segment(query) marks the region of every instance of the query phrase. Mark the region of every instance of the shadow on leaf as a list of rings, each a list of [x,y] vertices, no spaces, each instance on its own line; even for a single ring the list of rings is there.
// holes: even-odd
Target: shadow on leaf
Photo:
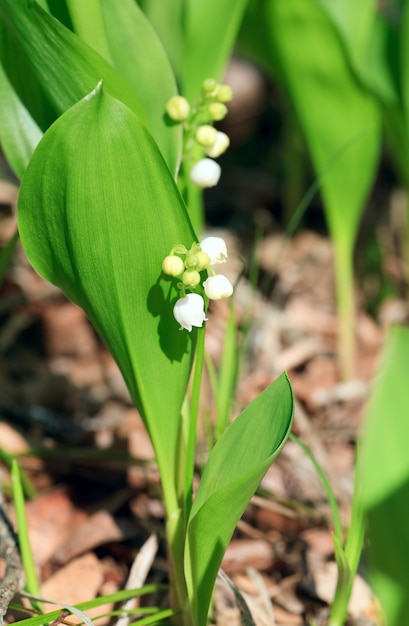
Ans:
[[[192,336],[196,337],[196,329],[191,333],[181,330],[173,315],[173,309],[174,303],[171,296],[172,286],[170,285],[165,298],[164,290],[158,278],[157,283],[150,288],[148,295],[147,304],[149,312],[155,317],[159,317],[158,329],[159,341],[161,349],[171,362],[176,361],[180,362],[185,354],[191,350]]]

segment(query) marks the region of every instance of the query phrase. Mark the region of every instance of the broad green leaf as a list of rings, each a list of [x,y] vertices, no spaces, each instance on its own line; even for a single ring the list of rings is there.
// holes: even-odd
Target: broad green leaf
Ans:
[[[409,165],[408,161],[409,147],[409,130],[406,125],[406,114],[400,102],[398,106],[385,107],[384,112],[385,139],[392,154],[397,172],[406,186],[409,187]]]
[[[84,42],[31,0],[0,0],[0,16],[9,30],[13,33],[32,64],[40,82],[58,113],[62,113],[92,90],[100,80],[104,80],[104,86],[107,92],[125,103],[146,124],[147,117],[141,104],[130,88],[110,65]]]
[[[67,7],[71,18],[74,32],[84,41],[104,58],[111,63],[109,49],[105,34],[104,19],[102,13],[100,0],[87,0],[86,4],[83,0],[66,0]]]
[[[151,25],[134,0],[100,0],[108,47],[113,66],[135,93],[145,110],[151,131],[157,141],[162,153],[172,172],[177,171],[182,144],[182,130],[180,125],[168,126],[164,114],[167,101],[177,93],[177,87],[172,69],[163,47]]]
[[[271,46],[269,41],[267,24],[265,19],[264,0],[249,0],[241,25],[236,44],[236,47],[243,56],[249,58],[268,73],[272,74],[273,65],[273,61],[271,53]]]
[[[338,36],[331,22],[316,0],[278,0],[268,3],[268,18],[272,45],[277,54],[286,81],[286,85],[302,127],[318,176],[326,170],[322,187],[331,234],[343,233],[345,238],[354,237],[366,199],[376,172],[380,146],[380,115],[379,108],[372,95],[362,88],[352,73]]]
[[[376,0],[329,0],[318,0],[329,15],[337,29],[341,39],[344,43],[351,62],[360,80],[384,101],[390,103],[397,102],[398,96],[390,64],[390,40],[393,33],[385,18],[380,15]]]
[[[202,626],[206,624],[208,608],[216,577],[223,555],[237,523],[265,473],[283,445],[290,431],[293,412],[293,399],[290,385],[285,373],[253,401],[225,431],[211,452],[202,476],[189,517],[185,556],[185,567],[189,592],[197,625]]]
[[[61,116],[44,135],[35,152],[22,181],[18,212],[20,236],[29,258],[36,270],[49,281],[57,285],[76,303],[83,308],[118,363],[133,398],[145,421],[154,445],[167,495],[172,494],[174,477],[180,412],[191,364],[192,346],[196,333],[181,332],[171,312],[176,296],[170,283],[161,276],[161,262],[175,243],[182,243],[189,247],[195,239],[185,208],[173,179],[153,139],[139,119],[122,103],[105,93],[100,86]]]
[[[353,0],[319,0],[319,3],[322,5],[338,26],[340,31],[348,41],[351,47],[358,52],[363,53],[366,48],[369,35],[377,6],[376,0],[361,0],[358,3]]]
[[[204,79],[209,78],[220,79],[233,49],[240,25],[248,0],[191,0],[186,0],[184,18],[184,50],[182,84],[182,93],[191,101],[200,91],[201,85]]]
[[[185,0],[172,0],[172,2],[163,2],[163,0],[144,0],[139,2],[142,9],[157,33],[166,51],[178,81],[181,79],[183,62],[183,33],[182,29],[183,23],[183,12]]]
[[[407,74],[409,67],[409,48],[408,44],[409,26],[409,13],[408,4],[404,3],[401,7],[394,7],[395,12],[402,17],[396,25],[389,24],[384,18],[384,29],[388,28],[387,47],[385,46],[384,56],[388,61],[390,68],[390,74],[396,84],[395,88],[399,95],[395,102],[387,102],[384,108],[384,119],[386,139],[393,154],[398,171],[407,186],[409,182],[409,169],[408,165],[409,143],[409,82]]]
[[[372,557],[372,570],[374,587],[381,601],[386,615],[388,626],[400,626],[409,622],[409,598],[408,591],[409,569],[409,537],[408,528],[409,506],[409,466],[408,443],[409,439],[408,394],[409,329],[398,326],[390,330],[385,347],[378,375],[375,379],[362,436],[362,473],[363,479],[362,500],[367,519],[370,550]]]
[[[0,61],[10,83],[18,96],[38,126],[44,131],[56,118],[56,113],[48,99],[24,51],[15,39],[12,34],[8,31],[0,18]]]
[[[377,12],[374,20],[365,63],[366,71],[363,65],[361,76],[370,89],[380,98],[382,102],[389,106],[398,105],[400,98],[397,72],[398,64],[398,53],[399,43],[397,34],[394,25]]]
[[[42,132],[30,115],[15,92],[6,75],[0,63],[0,143],[8,162],[13,170],[17,177],[21,178],[26,168],[34,150],[42,136]]]
[[[381,137],[380,108],[374,96],[362,87],[353,73],[343,46],[331,20],[316,0],[277,0],[266,4],[268,26],[270,31],[271,45],[276,55],[286,86],[308,146],[316,173],[320,180],[326,218],[334,245],[338,309],[340,320],[338,352],[341,375],[347,378],[353,374],[354,358],[354,306],[352,254],[360,219],[377,170]]]
[[[409,135],[409,76],[408,78],[409,65],[409,2],[404,2],[403,17],[400,30],[400,80],[402,96],[403,115],[406,133],[405,132],[407,138]]]
[[[64,25],[71,30],[73,30],[72,20],[68,10],[66,0],[46,0],[49,8],[49,12],[56,18]]]

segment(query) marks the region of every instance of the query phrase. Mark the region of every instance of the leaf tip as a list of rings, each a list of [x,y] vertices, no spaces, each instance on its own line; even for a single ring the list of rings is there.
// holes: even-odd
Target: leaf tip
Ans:
[[[103,89],[103,79],[100,79],[96,86],[90,93],[85,96],[84,100],[89,100],[95,96],[102,93]]]

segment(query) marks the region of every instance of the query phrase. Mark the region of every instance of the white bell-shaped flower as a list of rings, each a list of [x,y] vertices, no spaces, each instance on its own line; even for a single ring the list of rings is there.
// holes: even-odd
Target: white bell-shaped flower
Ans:
[[[203,284],[206,296],[211,300],[218,300],[232,296],[233,291],[233,287],[229,279],[225,275],[217,274],[219,275],[210,276]]]
[[[211,158],[205,158],[198,161],[190,170],[190,177],[193,183],[202,188],[209,188],[217,185],[221,174],[221,169],[219,164]]]
[[[200,249],[204,252],[209,256],[210,260],[210,265],[214,265],[216,264],[225,262],[228,257],[226,244],[223,238],[219,237],[210,236],[205,238],[200,244]]]
[[[214,142],[209,146],[205,147],[206,155],[212,158],[216,158],[222,155],[226,151],[230,144],[230,140],[227,134],[221,131],[216,131],[216,138]]]
[[[204,301],[201,295],[194,293],[190,293],[177,301],[174,307],[173,312],[175,319],[180,325],[180,329],[185,329],[191,332],[193,326],[198,327],[202,327],[203,323],[207,319],[204,310]]]

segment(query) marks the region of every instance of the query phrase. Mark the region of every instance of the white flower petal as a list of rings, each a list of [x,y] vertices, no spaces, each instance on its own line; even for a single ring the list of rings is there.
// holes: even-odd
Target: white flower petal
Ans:
[[[190,170],[190,178],[196,185],[202,188],[208,188],[217,185],[221,174],[221,169],[219,164],[212,159],[205,158],[198,161]]]
[[[212,265],[220,263],[225,262],[228,257],[227,252],[227,247],[225,242],[223,238],[217,237],[206,237],[200,244],[201,250],[205,252],[209,256],[210,260],[210,265]]]
[[[220,156],[226,151],[230,144],[230,140],[227,134],[221,131],[217,131],[216,139],[213,144],[205,148],[206,155],[213,158],[216,158]]]
[[[203,297],[195,293],[191,293],[178,300],[175,305],[173,311],[174,316],[177,322],[181,325],[181,329],[185,329],[190,332],[193,326],[198,327],[202,327],[203,323],[206,319],[204,309],[204,302]]]
[[[233,287],[229,279],[225,275],[217,274],[219,275],[210,276],[203,284],[204,289],[207,297],[212,300],[217,300],[229,297],[233,294]]]

